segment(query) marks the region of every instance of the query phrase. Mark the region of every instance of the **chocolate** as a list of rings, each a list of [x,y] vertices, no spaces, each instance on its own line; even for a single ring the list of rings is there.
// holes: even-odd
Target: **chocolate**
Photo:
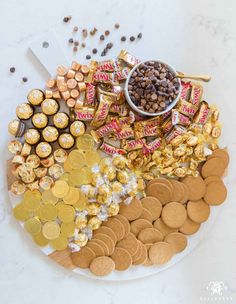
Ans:
[[[115,133],[115,137],[120,140],[123,139],[127,139],[134,138],[134,131],[131,127],[127,126],[123,127],[120,131],[116,132]]]
[[[203,87],[199,84],[193,84],[192,87],[190,98],[189,102],[190,102],[194,105],[199,106],[199,104],[200,104],[203,92]]]
[[[91,83],[93,82],[93,77],[96,71],[98,65],[97,61],[92,60],[90,63],[88,77],[87,75],[86,82]]]
[[[27,96],[28,102],[34,106],[38,106],[39,105],[43,102],[44,98],[44,94],[41,90],[37,89],[32,89],[28,94]]]
[[[100,71],[96,72],[93,76],[93,81],[97,83],[101,83],[112,84],[114,81],[114,74],[105,72],[98,72]]]
[[[25,131],[26,126],[25,126],[24,122],[23,122],[19,120],[15,119],[9,123],[8,126],[8,132],[12,135],[16,137],[22,137]]]
[[[122,146],[125,150],[130,151],[141,149],[142,149],[145,143],[146,143],[146,139],[142,139],[144,138],[140,139],[128,140],[123,140],[122,142]]]
[[[115,79],[120,82],[121,81],[122,81],[126,80],[129,74],[130,70],[131,69],[125,68],[122,69],[122,70],[115,72]]]
[[[64,133],[59,136],[58,142],[61,148],[65,149],[69,149],[72,148],[75,142],[74,138],[71,134],[67,133]]]
[[[189,126],[191,122],[190,118],[186,116],[174,109],[173,111],[172,109],[172,114],[171,119],[172,125],[176,125],[176,124],[185,126]]]
[[[146,144],[144,144],[143,149],[143,153],[144,155],[148,155],[148,154],[152,153],[159,148],[160,148],[161,142],[162,141],[158,138],[156,138],[156,139],[151,142],[150,142]]]
[[[171,143],[171,141],[175,139],[177,136],[182,135],[186,132],[186,128],[182,126],[175,125],[171,131],[165,136],[165,141],[166,139],[167,144]]]
[[[93,130],[90,132],[96,142],[99,142],[99,139],[102,138],[103,138],[109,135],[113,132],[116,132],[121,130],[119,124],[118,120],[114,118],[110,120],[111,121],[97,129],[98,130]]]
[[[21,142],[20,142],[17,140],[13,140],[8,143],[8,148],[9,152],[13,154],[17,154],[21,153],[22,149],[22,145]]]
[[[203,125],[206,123],[210,115],[211,111],[211,110],[207,102],[203,101],[200,105],[199,109],[195,116],[194,117],[193,121],[198,124]]]
[[[117,68],[116,62],[112,60],[108,60],[106,61],[98,62],[97,70],[101,71],[110,72],[115,72]]]
[[[184,101],[189,101],[191,92],[192,86],[191,82],[189,82],[181,81],[181,85],[182,89],[181,92],[180,99]]]
[[[84,104],[84,105],[89,106],[94,106],[95,102],[96,92],[95,86],[93,84],[89,83],[87,83],[86,88],[86,98]]]
[[[47,127],[43,129],[42,134],[43,137],[45,141],[50,143],[55,142],[58,138],[59,134],[58,130],[55,127],[51,126],[47,126]]]
[[[48,122],[48,116],[43,113],[37,113],[33,115],[32,120],[32,124],[33,124],[35,128],[40,129],[41,129],[47,126]]]
[[[19,119],[26,120],[28,119],[33,115],[34,111],[33,107],[30,104],[26,103],[21,103],[23,104],[19,104],[16,109],[16,114]]]
[[[30,128],[32,129],[28,129],[25,133],[24,136],[25,142],[31,145],[33,145],[39,142],[40,138],[40,134],[38,130],[34,129]]]
[[[53,123],[56,128],[60,129],[64,129],[68,126],[69,122],[69,116],[65,113],[63,112],[59,112],[53,116]]]
[[[117,154],[121,154],[122,155],[126,154],[126,151],[124,149],[118,148],[114,146],[107,143],[103,142],[101,146],[100,145],[100,150],[106,153],[107,154],[113,155]]]
[[[97,110],[91,123],[91,126],[98,127],[104,124],[105,121],[108,115],[110,107],[114,100],[115,99],[111,96],[109,96],[101,94],[99,97],[99,105]]]
[[[109,112],[118,114],[119,116],[123,116],[122,117],[127,115],[128,113],[128,109],[126,105],[127,104],[120,104],[112,103],[110,107]]]
[[[52,153],[52,149],[51,145],[47,142],[40,142],[36,147],[35,151],[38,156],[38,157],[42,158],[46,158]]]
[[[70,126],[70,133],[75,137],[77,137],[83,135],[85,132],[85,124],[81,121],[80,121],[77,120],[73,122]]]
[[[24,143],[21,151],[21,155],[25,157],[29,155],[30,155],[32,147],[32,146],[27,143]]]
[[[187,116],[191,118],[195,115],[198,109],[198,107],[190,103],[191,102],[185,102],[187,101],[180,100],[177,104],[176,108],[177,108],[178,111]]]
[[[124,62],[131,67],[133,67],[139,63],[140,63],[140,60],[136,58],[132,55],[126,51],[125,50],[121,50],[120,54],[118,55],[118,59],[122,60]]]
[[[75,112],[78,120],[85,121],[91,121],[94,117],[94,112],[95,112],[94,108],[84,107],[81,108],[76,110]]]
[[[47,115],[53,115],[57,113],[59,109],[59,105],[57,101],[53,99],[46,99],[42,102],[41,107],[42,111]]]

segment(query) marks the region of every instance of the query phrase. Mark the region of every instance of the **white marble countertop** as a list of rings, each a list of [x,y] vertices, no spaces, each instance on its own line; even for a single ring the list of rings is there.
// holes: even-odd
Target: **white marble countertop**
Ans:
[[[200,0],[196,2],[184,0],[147,0],[111,1],[99,0],[95,1],[67,0],[56,1],[2,0],[0,4],[1,17],[0,22],[0,90],[1,94],[0,121],[0,150],[1,164],[0,185],[1,189],[0,220],[0,303],[18,304],[39,303],[49,304],[76,303],[135,303],[194,304],[211,301],[210,294],[206,289],[210,282],[223,282],[228,289],[223,291],[224,303],[236,303],[236,270],[235,263],[236,241],[236,206],[235,202],[236,192],[236,158],[235,154],[236,144],[236,128],[235,87],[234,73],[236,68],[236,21],[235,16],[236,0]],[[127,282],[105,282],[91,280],[72,273],[53,263],[31,243],[12,216],[5,181],[5,166],[6,144],[8,140],[7,129],[7,122],[14,117],[15,105],[25,100],[27,91],[31,88],[41,86],[47,78],[47,74],[28,50],[28,46],[35,37],[51,28],[55,29],[62,47],[70,60],[75,57],[82,61],[89,50],[82,50],[74,57],[67,43],[71,35],[72,26],[78,25],[80,29],[96,27],[100,30],[111,29],[116,22],[121,24],[120,30],[110,35],[115,47],[110,52],[111,56],[115,56],[121,47],[119,37],[124,34],[128,36],[139,32],[143,32],[143,40],[133,43],[127,42],[123,44],[125,48],[140,57],[144,55],[148,58],[163,58],[182,71],[196,73],[208,73],[212,75],[212,81],[204,87],[206,100],[219,105],[223,125],[222,144],[227,146],[231,155],[231,161],[226,183],[229,191],[227,200],[217,221],[205,239],[193,252],[172,268],[151,277]],[[73,18],[69,24],[63,24],[62,17],[72,14]],[[9,75],[9,66],[16,66],[16,74]],[[27,76],[29,81],[23,84],[21,80],[22,76]],[[92,40],[88,41],[88,49],[92,48]],[[223,300],[216,294],[217,303]]]

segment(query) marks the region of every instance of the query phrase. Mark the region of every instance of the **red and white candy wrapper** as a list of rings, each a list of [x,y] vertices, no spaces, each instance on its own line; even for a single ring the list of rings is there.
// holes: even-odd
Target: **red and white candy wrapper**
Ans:
[[[132,128],[128,126],[126,126],[118,132],[115,133],[116,138],[122,140],[120,139],[125,139],[134,138],[134,132]]]
[[[118,82],[126,80],[129,74],[130,70],[131,69],[125,68],[122,69],[122,70],[115,72],[115,77],[116,81],[120,81]]]
[[[76,115],[78,120],[85,121],[90,121],[94,118],[94,114],[95,112],[94,108],[84,107],[81,108],[75,111]]]
[[[199,106],[199,104],[200,104],[203,92],[203,89],[201,85],[199,84],[193,84],[192,87],[190,98],[189,102],[190,102],[194,105]]]
[[[123,140],[122,142],[122,146],[125,150],[130,151],[135,150],[142,149],[145,143],[146,143],[146,139],[142,138],[143,139]]]
[[[198,124],[204,125],[207,121],[210,115],[211,111],[211,110],[207,102],[205,101],[203,101],[200,106],[199,110],[198,111],[194,117],[193,121]]]
[[[100,150],[106,153],[107,154],[112,155],[119,154],[123,155],[127,153],[126,152],[124,149],[118,148],[109,144],[108,144],[104,142],[103,142],[100,147]]]
[[[119,53],[118,59],[122,60],[124,62],[131,67],[133,67],[142,61],[140,61],[140,60],[136,58],[132,55],[126,51],[125,50],[121,50],[120,55]]]
[[[113,103],[110,108],[109,112],[113,113],[117,113],[120,116],[126,116],[128,112],[128,110],[126,104],[119,104]]]
[[[198,107],[190,103],[191,102],[185,102],[187,101],[180,100],[177,105],[177,107],[176,107],[178,111],[187,116],[191,118],[195,115],[198,109]]]
[[[114,132],[119,132],[121,129],[118,120],[113,118],[111,121],[97,129],[98,130],[93,130],[92,129],[91,134],[94,138],[96,142],[99,142],[100,139],[105,137],[109,135]]]
[[[189,101],[191,92],[192,86],[191,82],[187,82],[181,81],[181,85],[182,89],[181,92],[180,99],[184,101]]]
[[[167,133],[172,129],[173,125],[171,117],[167,118],[162,124],[161,127],[163,132],[166,133]]]
[[[96,93],[96,88],[93,84],[89,83],[87,83],[86,86],[86,97],[84,103],[84,105],[89,106],[93,106],[95,105]]]
[[[115,61],[113,60],[108,60],[106,61],[98,62],[97,70],[99,71],[110,72],[114,72],[118,70],[120,66],[119,67],[119,63],[116,59]]]
[[[167,144],[172,143],[170,142],[178,136],[178,135],[182,135],[182,134],[186,133],[186,128],[182,126],[177,125],[175,126],[174,126],[170,132],[165,136],[165,141],[166,139]]]
[[[149,144],[144,144],[143,149],[143,151],[142,149],[144,155],[147,155],[154,152],[155,150],[159,149],[159,148],[161,144],[161,140],[158,138],[157,138],[151,142],[147,143]]]
[[[111,104],[114,102],[114,98],[115,97],[102,94],[101,93],[99,100],[99,105],[97,110],[91,123],[91,126],[95,127],[99,127],[104,124],[108,115]]]
[[[115,75],[112,73],[102,72],[98,71],[94,73],[93,77],[93,81],[97,83],[102,83],[111,84],[115,83]]]
[[[189,126],[191,122],[190,118],[186,116],[174,109],[173,111],[172,109],[172,118],[171,116],[172,125],[176,125],[179,124],[177,125]]]

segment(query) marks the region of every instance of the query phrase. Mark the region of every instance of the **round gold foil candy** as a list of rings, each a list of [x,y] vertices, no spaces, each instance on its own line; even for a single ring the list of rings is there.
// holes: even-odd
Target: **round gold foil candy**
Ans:
[[[49,143],[55,142],[58,138],[59,134],[58,130],[54,127],[50,126],[47,126],[47,127],[43,129],[42,134],[43,137],[46,142],[51,142]]]
[[[20,137],[24,134],[25,130],[25,124],[23,122],[16,119],[12,121],[8,124],[8,132],[12,135],[16,137]]]
[[[221,128],[217,126],[216,126],[214,127],[213,128],[211,134],[212,137],[215,138],[219,138],[221,134]]]
[[[16,114],[19,119],[27,120],[28,119],[33,115],[34,111],[31,105],[27,103],[21,103],[23,104],[19,104],[16,109]]]
[[[33,154],[29,155],[26,159],[26,163],[29,163],[33,169],[34,169],[38,167],[39,167],[40,163],[40,159],[36,154]]]
[[[199,144],[195,147],[194,151],[194,155],[195,154],[197,158],[203,158],[204,156],[204,148],[203,144]]]
[[[74,208],[78,211],[82,211],[86,209],[88,205],[88,198],[84,193],[80,191],[80,195],[79,199],[76,204],[73,205]]]
[[[60,112],[56,114],[53,117],[53,124],[54,124],[56,128],[61,129],[63,129],[67,127],[69,123],[69,117],[66,113],[62,112]]]
[[[57,179],[61,177],[64,173],[64,170],[62,166],[58,164],[55,164],[51,166],[48,171],[49,175],[55,179]]]
[[[75,121],[71,124],[70,129],[70,133],[75,137],[77,137],[83,135],[85,132],[85,124],[81,121]]]
[[[64,203],[67,204],[72,205],[76,204],[80,197],[80,192],[78,188],[70,187],[68,192],[66,196],[64,197],[63,198]]]
[[[13,154],[17,154],[21,152],[22,148],[22,146],[21,142],[20,142],[16,140],[13,140],[9,142],[8,147],[9,152]]]
[[[52,221],[56,219],[57,217],[58,211],[56,207],[52,204],[42,204],[39,209],[39,218],[44,221]]]
[[[116,169],[114,167],[110,166],[105,168],[104,168],[103,172],[105,177],[110,181],[113,181],[116,177]]]
[[[94,140],[92,136],[88,134],[85,134],[77,138],[76,143],[77,148],[82,150],[85,151],[92,150],[94,147]]]
[[[196,146],[198,143],[198,137],[196,136],[192,136],[187,140],[186,144],[189,146]]]
[[[50,156],[44,159],[41,159],[41,164],[45,167],[47,168],[53,165],[54,163],[54,157],[55,156],[51,155]]]
[[[27,177],[31,175],[32,175],[33,172],[34,174],[33,169],[30,163],[24,163],[22,164],[18,167],[18,170],[19,176],[23,178],[23,177]]]
[[[75,231],[76,225],[74,222],[69,222],[71,223],[62,223],[61,226],[61,234],[67,237],[71,237],[73,236]]]
[[[27,184],[27,188],[31,191],[40,189],[39,188],[39,181],[37,180],[31,183]]]
[[[53,99],[45,99],[41,104],[41,108],[44,114],[45,113],[47,115],[53,115],[57,113],[59,109],[59,105],[57,101]]]
[[[35,106],[37,106],[41,104],[44,99],[44,94],[41,90],[37,89],[33,89],[28,93],[27,98],[29,103]]]
[[[72,206],[68,205],[65,205],[63,204],[59,206],[58,211],[58,217],[61,221],[65,223],[69,223],[73,221],[74,221],[75,217],[75,210]]]
[[[50,246],[56,250],[61,251],[66,249],[68,244],[68,240],[67,237],[61,234],[59,234],[61,235],[57,238],[51,241],[50,242]]]
[[[45,176],[41,178],[39,182],[40,187],[44,190],[48,190],[53,187],[54,183],[54,182],[52,178],[48,176]]]
[[[107,196],[107,197],[111,195],[111,187],[110,189],[109,185],[105,184],[103,184],[99,186],[98,189],[98,194],[105,196]]]
[[[60,163],[64,163],[66,161],[68,154],[66,151],[60,148],[56,150],[55,149],[53,156],[54,154],[54,158],[56,162]]]
[[[51,190],[53,195],[58,198],[62,198],[66,196],[67,195],[69,191],[69,187],[67,182],[63,181],[59,181],[61,180],[58,181],[57,180]]]
[[[117,181],[114,181],[111,186],[113,192],[118,193],[120,193],[123,189],[123,187],[121,183]]]
[[[33,115],[32,119],[32,123],[36,128],[41,129],[46,127],[48,123],[48,117],[43,113],[37,113]]]
[[[47,168],[41,167],[37,167],[39,168],[34,169],[34,172],[37,178],[41,178],[47,175]]]
[[[88,226],[93,230],[95,230],[99,228],[101,226],[102,222],[103,221],[99,220],[97,217],[94,217],[90,218],[88,222]]]
[[[52,150],[52,149],[51,145],[47,142],[40,142],[36,147],[36,154],[41,158],[46,158],[51,154]]]
[[[182,177],[186,176],[187,172],[187,169],[184,167],[179,167],[181,168],[177,168],[174,170],[174,174],[178,177]]]
[[[21,153],[22,156],[26,156],[30,155],[32,147],[32,146],[27,143],[24,143],[22,148]]]
[[[41,230],[41,225],[42,227],[40,220],[38,218],[34,217],[29,219],[25,222],[24,227],[27,232],[32,235],[38,234]]]
[[[115,203],[111,203],[108,207],[107,209],[109,217],[110,216],[114,216],[118,214],[119,212],[119,204]]]
[[[211,118],[212,122],[217,122],[219,118],[219,112],[217,109],[213,111],[212,114]]]
[[[117,174],[117,179],[120,183],[125,184],[127,184],[129,180],[129,176],[127,172],[125,171],[118,171]]]
[[[87,221],[88,223],[87,217],[83,215],[80,215],[76,217],[76,222],[75,220],[76,228],[78,229],[82,229],[86,227],[87,225]]]
[[[88,236],[84,233],[78,233],[78,235],[76,237],[75,242],[74,240],[75,244],[76,244],[82,247],[83,247],[87,244],[88,240]]]
[[[211,123],[206,123],[203,127],[203,132],[209,135],[210,133],[211,135],[212,127],[213,127]]]
[[[91,166],[95,166],[93,165],[99,164],[99,163],[101,159],[100,155],[97,151],[93,151],[89,150],[91,151],[86,151],[85,156],[86,165]]]
[[[126,165],[126,159],[122,156],[118,156],[120,155],[116,156],[115,156],[112,162],[115,167],[119,169],[124,169]]]
[[[171,143],[173,146],[177,146],[183,142],[183,137],[180,135],[176,136],[171,142]]]
[[[23,183],[19,181],[15,181],[11,186],[11,192],[16,195],[20,195],[24,193],[26,189],[26,185]]]
[[[144,182],[143,178],[138,178],[137,181],[137,188],[140,192],[141,191],[145,190],[146,186],[145,181]]]
[[[103,183],[103,178],[101,174],[102,173],[96,173],[92,172],[91,175],[92,173],[92,179],[91,184],[94,186],[96,186],[100,184],[101,183]]]
[[[182,144],[181,144],[176,148],[175,148],[174,152],[174,156],[175,156],[179,157],[184,155],[186,151],[186,145]]]
[[[44,236],[42,233],[43,232],[40,232],[32,236],[34,241],[38,246],[43,247],[47,246],[49,242]]]
[[[44,237],[48,240],[52,240],[58,238],[60,234],[60,228],[59,224],[55,221],[49,221],[44,224],[42,228],[42,233]]]
[[[86,211],[87,209],[89,215],[97,215],[99,213],[100,209],[100,208],[99,204],[95,203],[89,203],[86,208]]]
[[[31,212],[25,208],[25,206],[23,202],[22,202],[18,204],[13,208],[13,214],[16,219],[21,221],[25,221],[29,219],[31,215]]]
[[[68,156],[68,162],[70,167],[74,169],[79,169],[83,167],[86,163],[86,161],[85,156],[83,152],[78,150],[74,150],[70,152]]]
[[[24,138],[26,142],[27,143],[31,145],[37,144],[40,139],[40,134],[38,130],[34,129],[29,129],[25,132],[24,137]]]
[[[64,133],[59,136],[58,142],[61,148],[65,149],[69,149],[73,147],[75,141],[74,140],[73,136],[71,134],[67,133]]]
[[[28,190],[24,193],[23,197],[23,201],[24,205],[27,210],[32,212],[36,210],[40,207],[41,195],[40,191],[38,190],[34,190],[32,191]]]
[[[50,204],[54,205],[58,202],[58,198],[53,195],[51,189],[50,190],[46,190],[42,192],[42,200],[44,204]]]
[[[100,170],[103,174],[105,169],[105,168],[112,165],[112,161],[111,157],[105,157],[101,159],[99,163]]]
[[[24,174],[21,178],[24,183],[29,184],[33,182],[34,181],[36,177],[34,172],[33,171],[29,174],[25,175]]]

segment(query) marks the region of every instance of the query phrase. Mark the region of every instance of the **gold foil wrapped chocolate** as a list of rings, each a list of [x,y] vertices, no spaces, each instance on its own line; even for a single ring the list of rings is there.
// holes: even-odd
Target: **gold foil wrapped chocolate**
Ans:
[[[11,186],[11,192],[16,195],[21,195],[25,192],[26,188],[26,185],[20,181],[15,181]]]
[[[43,167],[37,167],[39,168],[35,168],[34,171],[35,174],[37,178],[41,178],[45,176],[46,176],[47,172],[48,169]]]
[[[8,132],[12,135],[16,137],[20,137],[24,134],[25,130],[25,125],[22,121],[15,119],[9,123],[8,126]]]
[[[88,240],[88,236],[84,233],[78,233],[76,236],[75,240],[74,242],[81,247],[83,247],[87,244]]]
[[[69,117],[66,113],[62,112],[58,113],[53,116],[53,123],[56,128],[60,129],[64,129],[68,126],[69,122]]]
[[[53,115],[57,113],[59,109],[59,105],[57,101],[53,99],[46,99],[42,102],[41,107],[42,111],[47,115]]]
[[[58,130],[55,127],[51,126],[47,126],[47,127],[43,129],[42,134],[43,137],[45,141],[50,143],[55,142],[58,138],[59,134]]]
[[[19,104],[16,109],[16,114],[19,119],[26,120],[28,119],[33,115],[34,111],[31,105],[27,103],[21,103],[23,104]]]
[[[53,186],[54,182],[52,178],[48,176],[46,176],[42,177],[39,181],[39,186],[44,190],[48,190]]]
[[[47,142],[40,142],[36,147],[36,154],[41,158],[46,158],[52,153],[52,149],[51,145]]]
[[[57,164],[55,164],[51,166],[48,171],[49,175],[55,179],[57,179],[61,177],[64,173],[64,169],[61,165]]]
[[[25,132],[24,137],[24,138],[26,142],[27,143],[31,145],[33,145],[39,142],[40,138],[40,134],[38,130],[34,129],[30,128],[32,129],[29,129]]]
[[[58,142],[61,147],[61,148],[65,149],[69,149],[72,148],[75,142],[75,141],[72,135],[68,133],[64,133],[59,136]]]
[[[71,124],[70,129],[70,133],[75,137],[77,137],[83,135],[85,132],[85,124],[81,121],[77,121],[79,120],[75,121]]]
[[[44,167],[48,168],[54,164],[54,159],[53,155],[50,155],[50,156],[44,159],[41,159],[41,163]]]
[[[100,220],[96,217],[92,217],[88,222],[88,226],[93,230],[95,230],[99,228],[101,226],[102,222],[101,220]]]
[[[16,140],[13,140],[9,142],[8,145],[8,149],[10,153],[15,154],[19,154],[22,150],[22,146],[21,142],[20,142]]]
[[[35,106],[36,106],[40,105],[43,102],[44,98],[44,94],[41,90],[37,89],[33,89],[28,93],[27,98],[29,103]]]
[[[43,113],[37,113],[33,115],[32,119],[32,123],[36,128],[41,129],[47,126],[48,122],[48,116]]]
[[[60,148],[56,150],[55,149],[53,156],[54,154],[55,161],[59,163],[64,163],[66,161],[68,154],[66,151]]]
[[[22,148],[21,153],[22,156],[26,156],[30,155],[32,147],[32,146],[27,143],[24,143]]]
[[[40,163],[40,159],[36,154],[33,154],[29,155],[26,159],[26,163],[29,163],[33,169],[34,169],[38,167],[39,167]]]

